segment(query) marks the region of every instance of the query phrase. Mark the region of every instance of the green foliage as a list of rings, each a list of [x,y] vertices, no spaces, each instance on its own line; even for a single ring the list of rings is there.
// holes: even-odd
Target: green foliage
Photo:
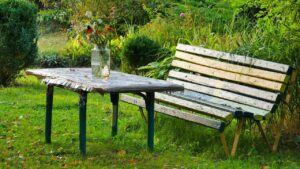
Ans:
[[[157,18],[152,20],[147,24],[139,29],[139,34],[146,36],[153,40],[157,42],[162,46],[168,47],[175,46],[180,38],[183,38],[183,31],[181,30],[181,26],[178,24],[173,20],[166,19],[161,17],[157,17]]]
[[[61,54],[62,56],[67,57],[69,62],[69,66],[82,67],[91,65],[90,64],[91,55],[91,51],[92,47],[91,44],[87,43],[84,38],[79,35],[75,35],[74,37],[69,37],[69,40],[68,40],[62,53]]]
[[[167,16],[168,14],[168,13],[167,9],[170,8],[171,4],[171,3],[167,1],[153,0],[151,1],[143,4],[143,8],[147,13],[150,19],[154,19],[159,16]]]
[[[121,52],[122,60],[122,69],[127,72],[135,72],[137,67],[143,66],[149,63],[158,59],[158,55],[160,50],[160,45],[154,41],[145,36],[135,35],[131,37],[129,37],[124,41],[123,47]]]
[[[127,32],[128,24],[133,25],[143,25],[149,22],[149,18],[148,14],[143,7],[144,0],[124,0],[122,1],[116,1],[116,10],[117,8],[116,15],[116,27],[119,34],[123,35]]]
[[[37,20],[36,22],[37,14],[37,10],[35,6],[31,3],[25,0],[0,0],[0,30],[1,34],[0,39],[0,61],[1,65],[0,70],[0,85],[8,85],[16,76],[19,72],[21,70],[33,63],[37,55]]]
[[[65,10],[62,10],[53,9],[49,10],[43,10],[39,11],[38,22],[41,24],[50,24],[54,23],[52,22],[60,24],[62,26],[67,26],[71,23],[69,23],[70,12]]]
[[[117,38],[112,40],[110,45],[111,55],[111,67],[114,69],[119,69],[121,66],[121,53],[120,55],[123,45],[123,44],[125,40],[125,38],[121,36]]]
[[[145,76],[154,78],[159,79],[166,79],[169,71],[171,68],[171,62],[173,61],[175,52],[176,51],[176,47],[173,47],[171,51],[167,48],[162,49],[159,54],[159,56],[161,59],[157,61],[149,63],[148,65],[138,68],[138,70],[142,71],[146,71],[146,72]]]
[[[61,56],[58,54],[55,53],[51,54],[43,54],[39,57],[36,59],[35,64],[40,67],[45,68],[50,68],[69,67],[89,67],[90,65],[90,58],[88,57],[83,56],[79,56],[75,58],[73,58],[66,56]]]
[[[56,55],[57,54],[53,54],[51,55],[43,55],[38,58],[36,62],[40,67],[45,68],[53,68],[64,67],[68,67],[68,62],[67,58]]]
[[[72,0],[28,0],[35,3],[39,8],[39,9],[43,10],[45,9],[49,9],[60,8],[58,9],[66,8],[68,5]]]
[[[79,35],[75,35],[74,37],[70,36],[66,44],[63,53],[62,51],[62,55],[69,57],[75,60],[76,58],[81,57],[85,57],[90,58],[91,52],[92,47],[91,44],[87,43],[83,37]]]
[[[47,10],[40,10],[38,14],[38,19],[37,17],[38,22],[45,30],[42,31],[47,32],[52,32],[59,31],[57,30],[64,28],[68,28],[70,25],[71,10],[61,9],[49,9]]]
[[[44,68],[50,68],[69,67],[90,67],[90,62],[91,62],[90,58],[82,56],[75,58],[74,59],[67,56],[60,56],[59,54],[55,53],[51,54],[41,54],[41,56],[36,59],[35,64],[37,66]]]
[[[216,0],[214,1],[204,1],[199,4],[201,8],[197,9],[186,5],[178,4],[173,13],[167,17],[157,17],[139,30],[139,33],[145,35],[166,47],[175,46],[178,42],[191,44],[219,50],[243,54],[293,65],[296,67],[299,65],[299,35],[299,12],[296,10],[299,9],[299,4],[292,3],[292,1],[275,1],[271,3],[263,0],[259,1],[251,1],[247,2],[235,1],[224,1]],[[184,17],[179,18],[179,11],[186,11]],[[255,17],[253,23],[249,17]],[[187,4],[194,3],[191,1],[187,1]],[[242,12],[246,16],[240,16]]]
[[[257,26],[257,30],[260,32],[255,32],[260,35],[261,40],[257,40],[257,42],[263,41],[263,47],[261,51],[266,53],[272,51],[272,56],[265,54],[264,56],[270,57],[274,60],[289,64],[294,64],[294,67],[300,67],[299,53],[300,54],[299,48],[300,49],[300,14],[299,10],[300,8],[300,2],[296,3],[292,0],[282,1],[275,0],[270,2],[263,0],[259,0],[257,5],[264,10],[257,13],[256,17],[258,17]],[[256,52],[260,55],[260,52]]]
[[[300,86],[300,76],[299,78],[300,70],[300,23],[300,2],[298,1],[288,0],[284,1],[276,0],[272,1],[260,0],[255,2],[249,1],[247,5],[261,9],[255,16],[257,19],[256,30],[250,33],[248,39],[251,40],[246,41],[238,48],[235,50],[239,53],[246,54],[291,65],[295,68],[298,73],[298,77],[292,99],[289,105],[290,109],[288,116],[294,123],[290,123],[288,128],[286,129],[287,131],[291,130],[293,131],[299,129],[299,122],[292,119],[299,118],[299,110],[300,100],[299,96]]]

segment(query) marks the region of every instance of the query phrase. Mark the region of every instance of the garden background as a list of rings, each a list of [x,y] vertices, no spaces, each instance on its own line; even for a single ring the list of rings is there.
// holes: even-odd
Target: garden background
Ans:
[[[169,71],[177,43],[182,43],[259,58],[291,65],[299,72],[300,68],[300,0],[257,0],[253,1],[235,0],[126,0],[14,0],[12,2],[22,2],[20,6],[16,5],[6,6],[9,0],[0,0],[0,62],[1,66],[0,89],[0,168],[59,168],[63,167],[88,168],[300,168],[300,80],[299,75],[286,119],[278,153],[273,154],[266,149],[258,131],[251,121],[247,122],[247,129],[241,139],[237,157],[229,159],[225,156],[216,131],[158,114],[155,129],[155,151],[151,153],[146,150],[146,124],[138,112],[138,108],[124,103],[120,104],[119,134],[112,139],[110,135],[111,107],[109,97],[91,93],[88,104],[87,131],[87,156],[85,160],[80,157],[78,147],[78,115],[77,111],[78,95],[59,89],[55,90],[53,118],[53,143],[49,145],[44,144],[44,133],[45,87],[36,78],[24,76],[24,68],[81,67],[89,67],[92,45],[88,40],[85,33],[89,23],[86,12],[91,11],[94,17],[106,18],[114,11],[110,24],[115,34],[109,44],[111,51],[112,69],[155,78],[164,79]],[[4,12],[24,13],[23,19],[30,17],[29,33],[25,34],[22,28],[17,25],[22,23],[22,18],[17,18],[5,25]],[[278,117],[274,116],[271,121],[264,124],[268,131],[268,137],[272,138],[272,131],[276,125]],[[235,120],[225,132],[229,143],[232,143],[236,123]],[[29,46],[28,38],[35,41],[37,46]],[[24,37],[20,40],[17,35]]]

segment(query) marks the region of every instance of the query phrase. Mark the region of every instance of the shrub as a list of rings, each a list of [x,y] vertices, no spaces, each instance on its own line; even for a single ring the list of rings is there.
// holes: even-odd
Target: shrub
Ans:
[[[71,59],[71,65],[78,66],[84,66],[85,63],[90,61],[91,56],[91,52],[92,46],[88,43],[85,40],[82,36],[78,35],[74,36],[76,37],[69,37],[69,39],[65,46],[64,50],[62,53],[62,55],[67,57]],[[79,61],[80,60],[82,61]]]
[[[52,54],[48,55],[43,55],[38,58],[37,61],[38,66],[42,67],[43,68],[51,68],[64,67],[68,67],[68,59],[64,57],[61,57],[55,54]]]
[[[0,61],[1,65],[0,70],[0,85],[9,85],[19,72],[21,70],[33,63],[37,55],[37,20],[36,22],[37,14],[37,10],[35,6],[31,3],[26,0],[0,0],[0,30],[1,34],[0,41]]]
[[[135,72],[136,74],[136,68],[146,65],[151,62],[157,60],[160,49],[160,45],[146,36],[141,35],[141,36],[136,35],[131,37],[130,37],[124,42],[122,52],[121,50],[122,67],[123,71],[130,72],[130,73]]]
[[[90,65],[90,57],[80,56],[73,59],[73,58],[66,56],[61,56],[58,54],[55,53],[51,54],[42,54],[36,61],[36,65],[43,68],[49,68],[68,67],[89,67]]]

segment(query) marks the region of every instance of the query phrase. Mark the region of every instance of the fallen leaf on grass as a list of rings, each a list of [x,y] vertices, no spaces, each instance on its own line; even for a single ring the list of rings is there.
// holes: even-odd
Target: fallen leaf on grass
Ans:
[[[119,150],[117,153],[118,156],[125,156],[126,152],[125,150]]]
[[[14,147],[12,142],[11,141],[7,141],[7,149],[12,150]]]
[[[130,161],[129,159],[129,164],[132,165],[136,165],[138,163],[137,160],[131,159]]]
[[[29,144],[32,146],[36,146],[41,145],[42,142],[39,140],[37,141],[36,141],[32,143]]]
[[[269,169],[269,166],[264,164],[262,166],[261,164],[261,169]]]
[[[61,166],[65,168],[71,167],[74,167],[79,165],[82,163],[79,161],[75,161],[75,162],[64,164]]]

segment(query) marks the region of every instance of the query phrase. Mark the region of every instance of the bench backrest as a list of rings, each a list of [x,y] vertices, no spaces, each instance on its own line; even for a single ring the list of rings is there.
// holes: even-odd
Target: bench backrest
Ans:
[[[255,112],[264,116],[270,112],[274,112],[277,104],[280,100],[282,94],[284,93],[288,83],[292,69],[289,65],[286,65],[245,56],[237,55],[188,45],[178,44],[174,61],[171,63],[174,68],[170,72],[167,80],[181,85],[185,87],[184,95],[193,97],[205,101],[209,100],[209,103],[217,103],[229,107],[241,108],[246,112]]]

